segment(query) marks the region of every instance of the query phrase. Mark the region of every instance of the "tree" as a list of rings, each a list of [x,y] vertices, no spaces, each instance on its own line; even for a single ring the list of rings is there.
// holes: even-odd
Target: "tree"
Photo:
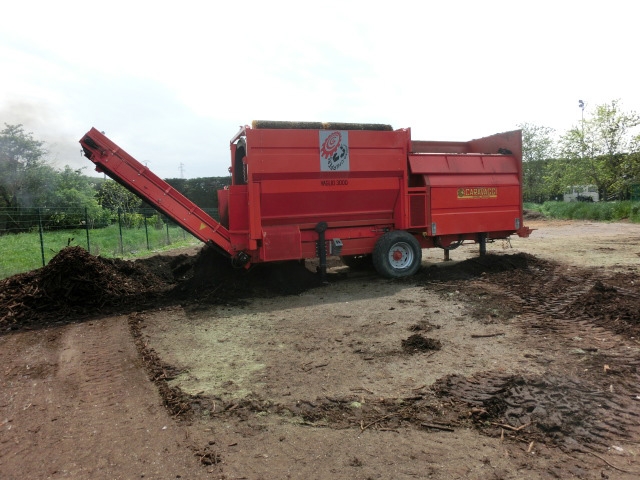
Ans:
[[[105,180],[99,188],[97,195],[98,202],[102,207],[110,210],[116,213],[119,209],[122,213],[134,213],[142,204],[142,200],[137,196],[121,185],[113,180]]]
[[[540,203],[547,199],[551,193],[546,187],[545,180],[545,176],[549,161],[555,157],[557,148],[554,140],[552,137],[555,130],[551,128],[528,123],[524,123],[517,126],[522,130],[523,150],[523,196],[525,200]]]
[[[32,133],[25,132],[22,124],[14,125],[5,124],[5,128],[0,133],[0,207],[8,207],[17,208],[21,202],[21,194],[27,202],[32,193],[41,189],[41,183],[47,177],[39,174],[44,172],[43,167],[47,166],[45,159],[47,152],[42,141],[35,140]],[[30,189],[24,189],[28,185]]]
[[[202,208],[217,208],[218,204],[217,190],[222,189],[230,184],[230,177],[202,177],[200,178],[187,179],[173,178],[165,179],[169,184],[189,199]]]
[[[73,170],[70,166],[66,165],[63,170],[56,175],[53,180],[53,187],[47,197],[47,205],[61,210],[66,209],[70,216],[71,212],[83,221],[85,210],[90,218],[95,218],[101,216],[101,208],[96,198],[96,192],[91,178],[82,174],[82,169]]]
[[[37,217],[48,227],[64,228],[81,226],[88,218],[89,222],[102,219],[103,213],[95,197],[95,189],[91,178],[82,174],[82,169],[75,170],[66,165],[61,172],[49,164],[44,142],[34,139],[33,134],[25,132],[22,125],[6,125],[0,133],[0,209],[4,209],[0,214],[0,232],[12,231],[17,232],[26,230],[34,226],[35,218],[31,207],[37,207],[41,209]]]
[[[637,156],[638,138],[634,131],[640,124],[640,116],[634,111],[627,112],[622,111],[619,100],[614,100],[609,104],[598,105],[592,115],[582,121],[580,125],[569,130],[561,139],[561,153],[566,162],[565,178],[572,184],[593,184],[597,186],[602,198],[608,198],[610,194],[623,195],[633,178],[634,173],[637,169],[634,160]]]

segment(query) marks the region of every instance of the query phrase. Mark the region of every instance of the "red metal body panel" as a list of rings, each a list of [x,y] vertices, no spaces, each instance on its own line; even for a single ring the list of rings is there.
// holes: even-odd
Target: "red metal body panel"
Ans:
[[[497,134],[487,137],[466,142],[444,141],[426,141],[412,140],[410,149],[411,153],[440,153],[451,154],[455,153],[466,154],[476,153],[487,154],[496,154],[509,151],[508,152],[521,162],[522,158],[522,138],[521,130],[516,130]]]
[[[234,215],[241,217],[243,213],[234,211],[234,202],[248,204],[249,237],[255,241],[255,251],[250,252],[253,262],[315,257],[318,236],[314,229],[320,221],[328,224],[327,239],[344,237],[347,242],[345,252],[360,253],[363,246],[370,251],[375,240],[384,230],[404,228],[406,224],[403,212],[408,181],[407,158],[410,135],[409,130],[385,131],[354,131],[342,132],[343,137],[348,137],[349,170],[321,171],[319,130],[291,129],[253,129],[246,126],[233,140],[246,139],[246,154],[243,160],[244,176],[237,181],[246,181],[248,189],[246,198],[229,198],[229,229],[232,235],[237,231],[232,227]],[[232,162],[236,159],[237,144],[232,144]],[[275,247],[275,240],[288,247]],[[291,247],[298,241],[301,248]]]
[[[300,229],[295,225],[284,225],[282,226],[271,226],[263,229],[262,238],[262,247],[260,251],[260,260],[265,261],[272,261],[296,259],[303,258],[302,253],[302,239]]]
[[[474,233],[491,233],[503,235],[504,231],[516,231],[520,228],[522,219],[522,202],[520,161],[513,155],[482,155],[457,153],[449,155],[437,154],[414,154],[409,156],[409,163],[412,174],[423,176],[423,181],[430,198],[430,208],[428,212],[428,232],[429,236],[456,235]]]

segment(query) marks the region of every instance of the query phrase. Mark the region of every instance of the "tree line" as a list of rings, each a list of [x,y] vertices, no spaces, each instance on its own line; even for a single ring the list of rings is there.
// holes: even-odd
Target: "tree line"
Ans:
[[[82,169],[74,169],[67,165],[61,169],[55,168],[50,160],[45,142],[38,140],[20,124],[12,125],[6,123],[4,129],[0,130],[0,233],[24,231],[32,226],[24,219],[33,217],[33,209],[41,209],[48,225],[63,228],[80,225],[89,217],[93,227],[109,224],[115,215],[121,214],[131,223],[142,210],[152,208],[131,192],[113,180],[86,176]],[[230,177],[205,177],[207,178],[183,179],[177,178],[165,180],[171,185],[203,209],[217,209],[217,191],[230,183]]]
[[[525,201],[539,203],[549,200],[561,199],[567,187],[577,185],[595,185],[602,199],[629,199],[634,191],[640,191],[640,117],[635,111],[624,111],[619,100],[584,110],[579,124],[559,136],[552,128],[528,123],[519,124],[523,134],[523,196]],[[20,213],[30,208],[45,208],[49,211],[82,207],[87,211],[82,217],[89,217],[97,224],[106,223],[118,212],[133,216],[142,209],[151,207],[113,180],[86,176],[81,169],[74,169],[67,165],[61,169],[55,168],[50,161],[45,142],[38,140],[20,124],[6,124],[0,132],[0,233],[13,230],[7,226],[13,221],[17,226]],[[202,208],[217,208],[217,191],[230,183],[230,177],[208,177],[192,179],[173,178],[165,180],[171,185]],[[62,215],[58,212],[54,222],[60,226],[77,225],[83,219]]]
[[[598,105],[589,110],[583,110],[583,117],[579,124],[558,136],[552,128],[526,123],[519,125],[523,132],[523,195],[525,201],[540,203],[549,200],[561,199],[567,187],[581,185],[595,185],[602,200],[626,200],[631,198],[632,192],[640,190],[640,117],[635,111],[624,111],[619,100],[614,100],[607,104]]]

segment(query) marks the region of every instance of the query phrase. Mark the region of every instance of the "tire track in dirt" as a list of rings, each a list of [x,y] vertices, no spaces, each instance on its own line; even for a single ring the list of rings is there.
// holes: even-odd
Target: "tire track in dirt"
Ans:
[[[640,382],[640,347],[634,336],[618,333],[619,325],[609,317],[589,316],[593,312],[583,307],[601,292],[613,292],[626,301],[637,301],[640,297],[637,293],[625,288],[602,287],[609,278],[590,270],[567,270],[565,265],[546,263],[530,267],[525,282],[517,273],[493,276],[490,285],[485,279],[472,282],[473,291],[484,291],[494,298],[500,297],[520,306],[520,315],[514,318],[531,346],[535,346],[539,353],[532,358],[547,368],[542,377],[501,375],[497,372],[485,372],[468,379],[456,376],[445,378],[439,387],[445,397],[450,395],[476,408],[478,425],[489,434],[498,435],[500,430],[494,426],[501,424],[513,425],[522,437],[543,441],[548,440],[568,451],[606,451],[613,445],[622,444],[640,435],[640,411],[637,406],[638,386]],[[621,311],[617,306],[601,304],[615,313]]]
[[[3,430],[0,442],[0,462],[4,478],[46,478],[50,476],[81,478],[158,478],[182,476],[186,478],[200,478],[206,473],[190,453],[186,430],[169,417],[154,386],[148,381],[140,363],[125,317],[117,317],[93,322],[63,327],[55,344],[42,354],[42,361],[56,366],[40,383],[31,376],[14,375],[14,396],[10,401],[20,404],[37,403],[37,409],[26,410],[14,409],[11,425],[12,430],[26,428],[32,433],[30,442],[13,443],[10,430]],[[30,392],[29,398],[19,398],[21,390]]]
[[[627,396],[638,393],[640,381],[640,346],[637,339],[611,331],[610,325],[586,316],[571,314],[571,306],[584,301],[584,297],[592,290],[599,279],[560,275],[556,273],[552,276],[551,282],[562,281],[569,282],[570,288],[554,292],[548,296],[546,305],[536,293],[524,298],[526,304],[524,308],[525,314],[520,317],[519,322],[527,334],[534,336],[540,343],[540,350],[548,353],[551,346],[546,338],[551,332],[554,336],[556,351],[569,351],[577,358],[578,370],[594,369],[600,374],[595,377],[613,393],[614,388]],[[640,297],[634,292],[624,289],[617,288],[617,292],[637,301]]]

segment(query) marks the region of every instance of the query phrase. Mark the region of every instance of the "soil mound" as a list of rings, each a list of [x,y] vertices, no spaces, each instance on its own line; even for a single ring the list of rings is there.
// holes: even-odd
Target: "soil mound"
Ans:
[[[175,297],[184,300],[192,299],[201,302],[216,303],[227,302],[248,297],[299,294],[307,290],[321,285],[319,276],[307,269],[303,263],[295,261],[253,265],[249,270],[242,267],[234,267],[231,261],[214,247],[206,245],[198,254],[192,264],[189,272],[185,274],[186,279],[175,287],[172,293]]]
[[[167,283],[174,283],[185,279],[190,273],[193,267],[195,255],[180,254],[175,256],[155,255],[151,257],[135,260],[135,263],[142,265],[152,272],[155,276],[161,279]]]
[[[71,322],[96,314],[130,313],[145,308],[176,303],[225,303],[247,297],[297,294],[320,285],[320,278],[298,261],[256,266],[249,270],[233,267],[229,259],[210,246],[204,246],[197,255],[159,256],[133,261],[95,257],[80,246],[63,248],[44,268],[0,280],[0,332],[26,327],[35,328],[55,323]]]
[[[161,293],[169,288],[167,283],[141,264],[115,259],[108,259],[92,256],[80,246],[63,248],[44,268],[14,276],[0,281],[0,332],[24,326],[39,326],[56,321],[65,322],[90,313],[103,312],[113,312],[125,304],[134,304],[144,296]]]
[[[473,258],[459,262],[445,262],[430,266],[421,272],[418,277],[424,280],[433,281],[448,281],[467,280],[478,277],[484,274],[491,274],[516,270],[527,270],[531,264],[537,261],[533,256],[523,253],[510,255],[500,255],[490,254]]]
[[[411,354],[421,352],[435,350],[440,350],[442,346],[441,342],[439,340],[426,337],[419,334],[414,334],[409,337],[401,342],[404,351]]]

